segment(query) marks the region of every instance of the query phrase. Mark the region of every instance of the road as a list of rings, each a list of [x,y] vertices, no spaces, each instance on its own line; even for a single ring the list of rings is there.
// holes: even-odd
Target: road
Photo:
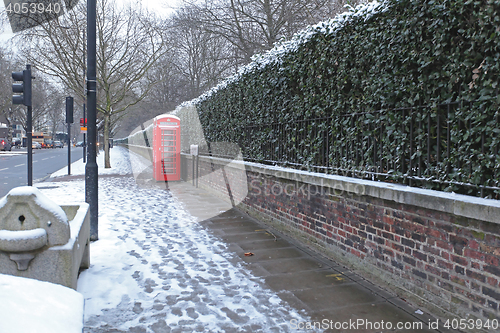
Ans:
[[[0,152],[0,198],[8,193],[10,189],[18,186],[27,185],[27,161],[26,148],[16,149],[12,148],[12,152]],[[67,155],[68,151],[67,146],[62,149],[58,148],[52,149],[39,149],[33,150],[33,183],[44,181],[51,174],[67,166],[68,159]],[[72,148],[71,153],[72,163],[82,158],[82,147]]]

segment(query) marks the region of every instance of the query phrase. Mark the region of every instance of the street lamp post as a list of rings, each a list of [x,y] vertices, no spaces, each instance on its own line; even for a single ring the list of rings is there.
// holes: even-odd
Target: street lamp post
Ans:
[[[83,135],[83,163],[86,163],[86,155],[87,151],[86,142],[86,132],[84,132]],[[84,96],[83,107],[83,116],[84,122],[83,127],[87,127],[86,116],[86,100]],[[86,57],[86,51],[84,48],[83,57],[83,62],[85,65]],[[85,46],[85,40],[86,34],[84,29],[83,34],[83,43]],[[83,77],[85,78],[86,71],[84,66],[83,73]]]
[[[86,202],[89,203],[90,219],[90,240],[98,240],[98,167],[96,161],[96,121],[97,101],[96,62],[96,0],[87,0],[87,50],[88,54],[87,59],[87,84],[88,128],[88,157],[85,169],[85,178]]]

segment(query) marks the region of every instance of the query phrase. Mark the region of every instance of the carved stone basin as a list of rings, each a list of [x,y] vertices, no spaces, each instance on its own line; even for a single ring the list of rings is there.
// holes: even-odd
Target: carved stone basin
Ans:
[[[47,233],[45,229],[41,228],[36,228],[36,229],[17,231],[4,230],[0,230],[0,251],[11,252],[21,252],[37,250],[47,245]]]
[[[89,239],[90,227],[87,203],[60,206],[47,197],[35,187],[24,186],[12,189],[5,197],[0,198],[0,273],[36,279],[60,284],[76,289],[78,275],[80,268],[88,268],[90,263],[89,250]]]

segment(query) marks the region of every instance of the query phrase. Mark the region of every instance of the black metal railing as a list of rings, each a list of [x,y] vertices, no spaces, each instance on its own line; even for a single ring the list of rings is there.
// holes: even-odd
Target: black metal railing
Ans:
[[[498,154],[500,142],[500,119],[497,99],[479,101],[446,103],[432,106],[420,106],[343,114],[333,117],[299,120],[283,123],[263,123],[233,129],[231,137],[240,145],[245,160],[304,169],[312,171],[376,180],[394,182],[415,186],[490,198],[500,199],[500,158]]]

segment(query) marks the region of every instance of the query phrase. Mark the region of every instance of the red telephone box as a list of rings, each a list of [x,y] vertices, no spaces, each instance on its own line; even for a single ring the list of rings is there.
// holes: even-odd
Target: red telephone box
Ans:
[[[180,180],[180,120],[178,117],[171,115],[161,115],[154,118],[153,133],[153,176],[158,181],[175,181]]]

